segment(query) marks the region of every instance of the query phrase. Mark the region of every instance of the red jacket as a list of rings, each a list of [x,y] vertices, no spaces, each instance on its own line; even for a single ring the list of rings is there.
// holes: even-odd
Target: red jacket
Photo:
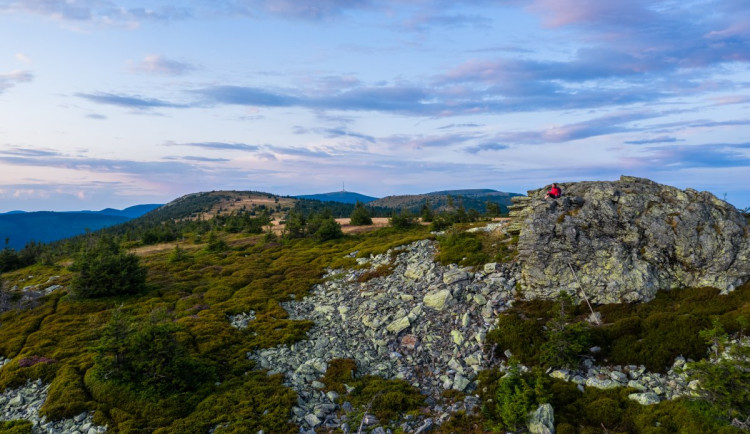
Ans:
[[[551,196],[556,197],[560,196],[561,192],[561,190],[557,187],[553,187],[549,190],[548,194]]]

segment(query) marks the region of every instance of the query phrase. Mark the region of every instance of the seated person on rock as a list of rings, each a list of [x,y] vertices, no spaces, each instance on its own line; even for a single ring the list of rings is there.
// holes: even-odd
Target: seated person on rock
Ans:
[[[552,183],[552,185],[550,189],[546,194],[545,196],[545,200],[549,198],[551,198],[555,199],[560,197],[561,195],[561,190],[558,186],[557,183]]]

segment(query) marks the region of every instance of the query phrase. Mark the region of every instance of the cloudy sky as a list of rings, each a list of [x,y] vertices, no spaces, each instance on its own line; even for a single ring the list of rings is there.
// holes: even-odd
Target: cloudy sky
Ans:
[[[680,187],[707,190],[743,209],[750,204],[750,5],[746,0],[322,0],[308,1],[286,0],[0,0],[0,211],[96,209],[165,202],[190,192],[225,189],[259,190],[280,194],[308,194],[346,189],[378,197],[459,188],[490,188],[521,193],[554,181],[613,180],[625,173]]]

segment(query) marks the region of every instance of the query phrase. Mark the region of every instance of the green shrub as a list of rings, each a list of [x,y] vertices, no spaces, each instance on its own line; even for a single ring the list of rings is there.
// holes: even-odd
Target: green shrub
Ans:
[[[416,222],[412,214],[407,210],[403,210],[399,213],[394,212],[389,219],[389,225],[394,228],[399,229],[406,229],[410,228],[416,224]]]
[[[72,291],[77,295],[84,298],[102,297],[116,295],[128,295],[137,293],[145,289],[146,269],[141,267],[137,256],[123,252],[113,239],[106,237],[102,237],[92,246],[84,247],[74,260],[71,270],[77,272],[70,285]]]
[[[616,364],[643,364],[651,371],[664,372],[672,365],[674,358],[680,355],[688,358],[699,359],[705,356],[707,346],[699,335],[699,331],[709,323],[707,319],[691,315],[677,315],[667,312],[652,314],[641,320],[631,318],[618,321],[614,327],[605,327],[600,330],[597,344],[604,344],[601,357],[607,357],[610,362]]]
[[[168,258],[168,262],[173,263],[181,262],[187,260],[189,257],[185,250],[179,247],[179,245],[175,245],[175,247],[170,254]]]
[[[430,221],[431,223],[429,227],[431,231],[441,231],[449,228],[455,223],[455,219],[453,215],[448,213],[443,212],[436,215],[431,215],[429,220],[423,220],[426,221]]]
[[[147,321],[138,321],[118,310],[113,313],[111,320],[104,329],[98,344],[95,348],[96,353],[94,370],[100,379],[115,382],[152,396],[165,395],[195,390],[199,386],[216,378],[214,367],[202,360],[191,357],[185,344],[181,340],[179,334],[183,329],[162,312],[155,312]]]
[[[526,319],[515,313],[510,313],[499,316],[498,320],[497,327],[488,333],[486,338],[488,343],[487,347],[495,347],[497,355],[503,357],[504,350],[510,350],[514,357],[525,365],[535,365],[539,363],[539,350],[544,341],[543,334],[543,324],[535,319]]]
[[[623,412],[616,400],[609,397],[603,397],[593,401],[586,406],[584,417],[588,424],[593,426],[602,425],[608,427],[613,427],[618,426]]]
[[[89,398],[83,383],[83,376],[76,368],[66,365],[61,368],[57,373],[49,388],[49,396],[40,410],[49,420],[57,420],[65,418],[71,418],[87,410]]]
[[[435,215],[429,200],[426,200],[424,204],[422,206],[420,210],[420,217],[423,222],[432,222],[434,218]]]
[[[482,250],[482,242],[477,234],[457,231],[449,231],[446,235],[438,238],[439,244],[439,252],[436,257],[436,260],[445,265],[453,263],[466,266],[469,265],[480,265],[489,261],[489,259]]]
[[[33,425],[30,421],[24,420],[15,420],[11,421],[0,421],[0,432],[7,434],[31,434]]]
[[[580,362],[580,357],[590,345],[590,330],[587,323],[581,322],[569,323],[572,318],[572,300],[567,293],[561,292],[553,310],[554,317],[547,322],[547,329],[544,334],[546,340],[540,347],[540,362],[545,368],[558,367],[573,369],[577,368]]]
[[[365,225],[373,225],[372,219],[370,213],[361,201],[357,201],[350,217],[350,224],[358,226]]]
[[[509,430],[515,431],[525,426],[530,412],[536,410],[539,405],[549,402],[551,396],[548,391],[550,382],[549,377],[542,371],[538,369],[522,374],[516,363],[512,361],[508,370],[502,377],[497,371],[487,373],[480,376],[480,383],[483,387],[483,403],[482,412],[493,425]]]
[[[314,234],[315,238],[319,241],[326,241],[335,239],[343,237],[343,233],[340,224],[334,220],[332,216],[323,220],[318,228]]]
[[[307,223],[305,217],[301,212],[294,210],[290,210],[285,222],[285,237],[290,238],[302,238],[305,234],[305,227]]]
[[[209,234],[208,241],[206,247],[206,251],[214,253],[219,252],[227,251],[229,247],[225,241],[221,238],[212,230]]]
[[[727,337],[714,321],[714,328],[706,330],[703,334],[709,342],[716,345],[717,351],[711,359],[689,364],[687,368],[691,380],[698,380],[700,399],[706,402],[709,406],[704,409],[704,413],[725,422],[730,422],[734,418],[744,421],[750,416],[750,347],[742,345],[729,345]],[[721,352],[727,347],[728,357],[721,357]]]
[[[321,381],[326,385],[326,390],[332,390],[344,395],[347,391],[345,385],[355,388],[346,398],[354,406],[364,409],[369,407],[369,412],[373,414],[382,422],[393,420],[411,411],[415,411],[424,404],[425,397],[415,388],[403,380],[386,380],[376,376],[368,375],[361,377],[356,377],[356,363],[351,359],[335,359],[330,361],[326,373]]]

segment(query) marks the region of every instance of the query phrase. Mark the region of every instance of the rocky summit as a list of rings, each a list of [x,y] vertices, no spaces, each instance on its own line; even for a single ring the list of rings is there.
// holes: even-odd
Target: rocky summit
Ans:
[[[715,287],[727,293],[750,279],[750,226],[742,214],[731,205],[709,193],[662,185],[646,179],[624,176],[617,181],[605,182],[584,182],[561,184],[563,195],[556,199],[544,199],[545,189],[528,191],[528,197],[515,197],[511,212],[514,222],[509,230],[517,234],[523,293],[525,298],[552,298],[562,291],[581,296],[580,289],[595,303],[613,303],[651,300],[657,291],[681,287]]]

